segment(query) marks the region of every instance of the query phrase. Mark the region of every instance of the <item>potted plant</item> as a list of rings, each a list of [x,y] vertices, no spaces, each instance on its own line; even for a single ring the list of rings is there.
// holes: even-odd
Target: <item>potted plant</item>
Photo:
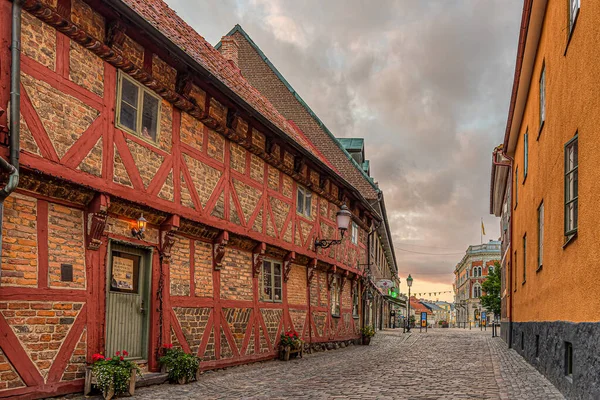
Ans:
[[[303,341],[299,337],[296,331],[292,330],[287,332],[282,332],[280,338],[280,350],[279,348],[280,359],[285,361],[289,361],[290,356],[297,356],[302,359],[303,351]]]
[[[362,339],[362,344],[365,345],[369,345],[372,337],[375,335],[375,331],[373,327],[369,325],[367,325],[361,329]]]
[[[165,367],[168,372],[168,377],[171,382],[176,382],[180,384],[184,384],[198,379],[199,369],[199,361],[198,357],[184,352],[181,348],[173,348],[173,344],[167,344],[163,346],[164,354],[158,361]]]
[[[93,383],[102,393],[105,399],[110,400],[116,395],[124,394],[133,395],[135,390],[136,375],[140,373],[139,367],[132,361],[124,359],[130,354],[124,349],[123,351],[117,351],[113,357],[107,358],[100,354],[95,354],[92,356],[93,364],[88,369],[86,376],[86,395],[91,389]]]

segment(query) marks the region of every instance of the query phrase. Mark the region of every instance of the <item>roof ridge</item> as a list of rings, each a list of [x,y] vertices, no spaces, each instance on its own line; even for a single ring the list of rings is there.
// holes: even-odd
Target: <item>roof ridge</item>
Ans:
[[[276,76],[281,80],[284,85],[296,99],[306,110],[321,129],[332,139],[335,144],[360,173],[363,177],[372,187],[378,194],[381,190],[375,183],[372,177],[366,174],[362,168],[350,154],[346,151],[337,138],[320,119],[279,71],[259,47],[239,24],[237,24],[224,36],[230,36],[236,33],[240,33],[246,39]],[[221,40],[214,47],[217,51],[221,46]]]

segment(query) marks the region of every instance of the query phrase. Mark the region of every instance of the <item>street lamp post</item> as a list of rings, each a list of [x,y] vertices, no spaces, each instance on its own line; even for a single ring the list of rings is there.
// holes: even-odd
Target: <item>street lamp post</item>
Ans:
[[[408,279],[407,277],[406,281],[408,288],[408,292],[407,311],[407,317],[406,321],[407,321],[405,325],[407,326],[406,331],[406,332],[410,332],[410,298],[411,298],[410,294],[410,290],[412,285],[413,279],[409,273]]]

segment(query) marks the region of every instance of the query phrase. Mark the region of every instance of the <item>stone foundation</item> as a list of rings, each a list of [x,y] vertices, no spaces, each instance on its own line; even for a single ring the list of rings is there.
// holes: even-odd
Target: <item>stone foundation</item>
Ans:
[[[552,382],[567,398],[588,399],[600,399],[600,361],[598,357],[600,353],[600,323],[574,323],[558,321],[556,322],[529,322],[525,323],[513,322],[512,347],[515,350]],[[572,374],[568,376],[566,369],[566,342],[572,344],[573,353],[572,364]]]

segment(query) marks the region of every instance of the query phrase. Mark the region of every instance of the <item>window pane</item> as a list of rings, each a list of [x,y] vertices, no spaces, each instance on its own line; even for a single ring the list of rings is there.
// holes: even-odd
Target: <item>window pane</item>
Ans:
[[[305,215],[310,217],[311,215],[312,193],[308,191],[306,191],[305,202],[305,211],[304,213]]]
[[[120,125],[129,129],[136,131],[137,127],[137,110],[124,102],[121,102],[121,106],[119,120]]]
[[[271,265],[269,262],[265,261],[263,264],[263,298],[267,300],[271,300],[272,298],[272,286],[271,269]]]
[[[276,288],[275,291],[275,296],[273,300],[278,301],[280,301],[282,298],[282,289],[280,288]]]
[[[154,141],[156,140],[157,129],[158,115],[159,103],[158,99],[154,97],[147,93],[144,93],[143,98],[143,102],[142,127],[141,135],[145,138]]]
[[[127,79],[122,77],[122,83],[121,96],[122,100],[137,109],[138,99],[138,87]]]
[[[304,209],[304,196],[302,191],[301,188],[298,188],[297,197],[297,212],[299,213],[303,213]]]

